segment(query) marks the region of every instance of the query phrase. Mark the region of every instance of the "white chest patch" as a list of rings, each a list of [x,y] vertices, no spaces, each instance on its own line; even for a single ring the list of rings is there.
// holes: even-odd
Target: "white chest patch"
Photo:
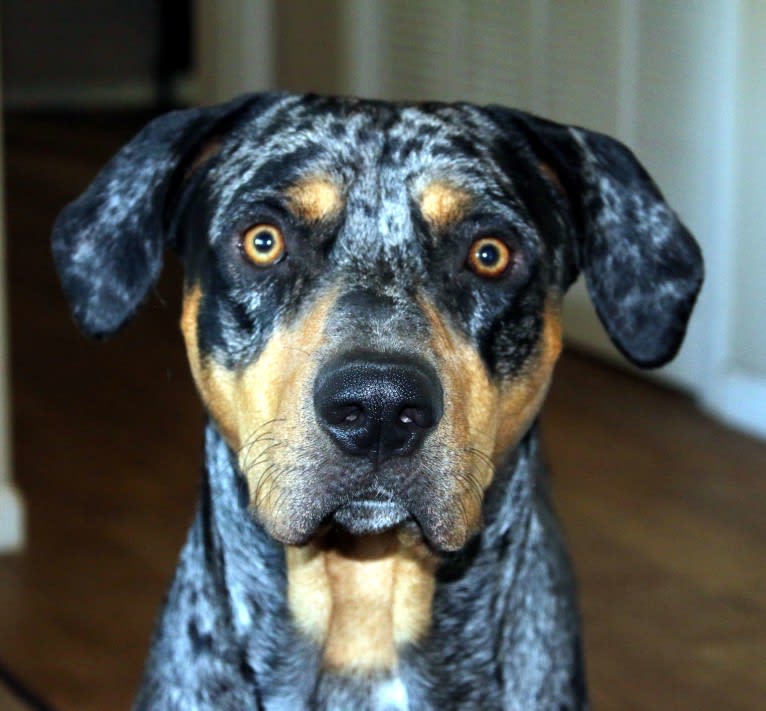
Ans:
[[[382,682],[376,688],[374,698],[376,703],[375,708],[381,711],[409,711],[409,706],[407,690],[403,683],[399,677],[393,677]]]

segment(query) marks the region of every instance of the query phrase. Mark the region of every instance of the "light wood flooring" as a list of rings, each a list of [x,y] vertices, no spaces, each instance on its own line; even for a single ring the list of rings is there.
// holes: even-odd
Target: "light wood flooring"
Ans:
[[[0,558],[0,664],[60,711],[127,710],[141,673],[153,623],[194,508],[201,457],[202,413],[188,375],[178,327],[180,285],[178,267],[171,256],[163,280],[140,315],[115,341],[90,343],[74,329],[54,276],[48,244],[51,221],[59,208],[81,190],[97,168],[139,125],[135,116],[10,116],[6,122],[7,185],[14,422],[15,472],[28,504],[29,544],[25,554]],[[753,711],[766,707],[766,445],[728,430],[705,416],[684,396],[610,368],[573,352],[561,361],[542,421],[555,479],[555,496],[569,537],[581,587],[589,684],[595,710]]]

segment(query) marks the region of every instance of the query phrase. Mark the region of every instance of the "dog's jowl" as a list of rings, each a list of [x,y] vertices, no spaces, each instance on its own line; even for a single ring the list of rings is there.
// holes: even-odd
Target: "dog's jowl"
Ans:
[[[550,504],[535,422],[561,350],[561,298],[581,271],[610,338],[628,359],[641,366],[660,366],[676,354],[703,275],[699,250],[632,153],[611,138],[500,107],[463,104],[402,104],[261,93],[217,107],[170,113],[152,122],[115,156],[84,194],[61,213],[53,234],[54,255],[76,319],[87,334],[109,336],[133,315],[158,277],[165,245],[177,251],[186,267],[181,324],[193,376],[209,414],[201,502],[157,628],[136,708],[169,711],[352,709],[439,711],[454,709],[570,710],[587,708],[577,611],[568,561]]]

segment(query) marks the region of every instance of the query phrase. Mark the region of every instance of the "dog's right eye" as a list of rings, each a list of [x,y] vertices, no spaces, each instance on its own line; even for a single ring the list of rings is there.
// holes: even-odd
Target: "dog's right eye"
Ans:
[[[507,271],[513,260],[513,254],[509,247],[500,239],[493,237],[483,237],[474,241],[470,248],[467,263],[470,269],[479,276],[492,279],[500,277]]]
[[[241,246],[244,254],[250,262],[259,267],[269,267],[281,261],[286,253],[285,241],[281,231],[273,225],[267,224],[257,224],[246,230],[242,237]]]

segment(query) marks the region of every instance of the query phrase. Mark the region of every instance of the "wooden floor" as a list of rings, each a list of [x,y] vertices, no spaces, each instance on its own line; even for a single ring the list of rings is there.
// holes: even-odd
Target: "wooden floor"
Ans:
[[[2,686],[0,686],[0,711],[28,711],[29,707],[17,696],[13,693],[9,691]]]
[[[16,475],[29,503],[29,548],[23,555],[0,558],[0,664],[60,711],[97,711],[127,709],[139,678],[152,626],[194,506],[201,455],[202,412],[192,388],[177,328],[179,277],[174,260],[145,310],[116,340],[99,344],[86,341],[72,325],[53,274],[48,245],[49,227],[57,209],[80,190],[102,162],[136,127],[135,118],[93,116],[80,118],[10,117],[7,121],[7,176]],[[725,429],[698,412],[687,398],[569,353],[562,360],[543,418],[559,510],[567,529],[581,584],[587,664],[595,710],[755,711],[766,706],[766,445]]]

